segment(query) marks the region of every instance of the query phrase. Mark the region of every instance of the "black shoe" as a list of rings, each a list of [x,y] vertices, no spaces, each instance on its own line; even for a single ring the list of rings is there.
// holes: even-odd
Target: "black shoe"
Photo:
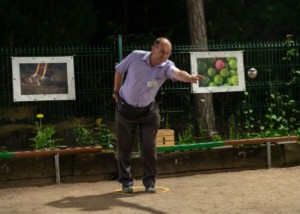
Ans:
[[[146,186],[145,191],[148,193],[156,193],[156,189],[154,185],[151,185],[147,187]]]
[[[122,185],[122,192],[125,193],[133,193],[133,189],[132,186],[128,186]]]

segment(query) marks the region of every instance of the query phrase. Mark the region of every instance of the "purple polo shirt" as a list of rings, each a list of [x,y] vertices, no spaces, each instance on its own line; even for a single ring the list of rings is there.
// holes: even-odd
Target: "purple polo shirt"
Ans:
[[[151,52],[147,51],[142,51],[136,50],[131,53],[118,64],[115,67],[116,71],[124,75],[127,72],[125,81],[121,87],[119,93],[122,98],[129,104],[136,107],[143,107],[148,105],[155,100],[155,97],[159,89],[162,85],[168,78],[173,80],[171,74],[174,70],[179,70],[172,61],[168,60],[154,67],[151,67],[150,62],[150,56]]]

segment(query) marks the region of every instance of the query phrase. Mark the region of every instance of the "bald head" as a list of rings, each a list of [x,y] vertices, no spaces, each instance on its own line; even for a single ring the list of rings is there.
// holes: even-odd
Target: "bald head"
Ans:
[[[155,66],[164,62],[168,59],[171,53],[172,47],[170,40],[164,37],[159,37],[154,41],[152,46],[151,63],[152,66]]]
[[[169,39],[164,37],[160,37],[156,39],[155,39],[152,46],[156,46],[156,47],[160,45],[161,44],[166,45],[170,45],[171,47],[171,43]]]

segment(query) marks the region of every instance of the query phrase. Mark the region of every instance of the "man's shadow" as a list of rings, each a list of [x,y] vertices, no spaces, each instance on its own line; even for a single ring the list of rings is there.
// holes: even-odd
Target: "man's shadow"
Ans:
[[[157,214],[162,214],[167,212],[160,211],[154,208],[143,206],[133,203],[125,202],[119,199],[133,197],[140,195],[140,193],[126,194],[119,194],[121,193],[111,192],[113,193],[108,193],[104,194],[87,196],[73,197],[66,197],[60,200],[54,201],[47,203],[47,205],[63,209],[66,208],[77,208],[81,210],[82,211],[102,211],[111,209],[113,207],[120,207],[120,209],[123,207],[129,207],[130,209],[134,209],[150,213]],[[148,194],[149,196],[153,194]]]

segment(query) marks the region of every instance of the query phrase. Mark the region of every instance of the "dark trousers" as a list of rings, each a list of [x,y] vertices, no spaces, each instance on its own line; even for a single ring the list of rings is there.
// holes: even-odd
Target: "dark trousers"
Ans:
[[[130,119],[125,117],[125,115],[121,115],[117,110],[116,113],[116,123],[117,145],[116,149],[118,165],[119,181],[121,183],[124,185],[133,185],[133,180],[131,174],[131,155],[135,140],[136,140],[136,131],[139,129],[141,155],[141,159],[143,170],[143,182],[144,186],[154,185],[157,173],[157,167],[156,144],[156,135],[160,125],[160,119],[159,108],[157,103],[153,103],[151,107],[149,112],[144,115],[134,119]]]

